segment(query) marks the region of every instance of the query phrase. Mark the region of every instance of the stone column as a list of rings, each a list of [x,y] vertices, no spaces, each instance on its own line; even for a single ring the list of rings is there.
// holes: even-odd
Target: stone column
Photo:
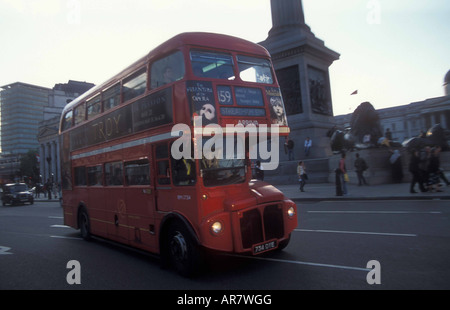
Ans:
[[[271,0],[271,4],[272,20],[273,25],[270,35],[274,35],[278,32],[282,32],[284,28],[285,30],[294,27],[301,27],[305,25],[305,22],[302,4],[301,0]]]
[[[45,165],[46,161],[45,154],[45,145],[43,144],[41,144],[39,148],[40,164],[40,178],[39,182],[42,183],[44,183]]]
[[[291,132],[290,138],[294,140],[295,146],[295,160],[304,159],[324,158],[331,155],[330,139],[326,135],[327,131],[334,125],[329,74],[328,68],[340,55],[326,47],[323,41],[315,37],[310,28],[305,23],[302,0],[271,0],[272,18],[273,27],[269,32],[268,38],[260,44],[267,48],[271,55],[273,63],[281,90]],[[307,137],[311,137],[313,145],[309,156],[305,157],[303,149],[304,142]],[[282,161],[287,159],[283,151],[280,151]]]
[[[57,164],[57,158],[56,147],[56,143],[55,141],[51,141],[51,156],[52,160],[51,165],[51,170],[50,177],[54,176],[53,177],[53,182],[56,182],[57,178],[57,172],[56,168]]]
[[[56,180],[57,182],[61,182],[61,172],[60,157],[59,159],[60,153],[60,145],[58,137],[57,136],[56,145],[56,162],[57,160],[56,167],[56,176],[55,174]]]
[[[46,145],[46,153],[45,151],[46,158],[45,156],[46,163],[45,180],[44,182],[47,182],[48,178],[49,180],[51,176],[51,167],[52,163],[51,150],[51,146],[49,142],[47,142]]]

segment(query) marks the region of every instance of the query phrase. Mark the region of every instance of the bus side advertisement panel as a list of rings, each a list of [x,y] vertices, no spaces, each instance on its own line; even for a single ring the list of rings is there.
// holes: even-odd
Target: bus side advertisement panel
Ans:
[[[172,87],[170,87],[144,97],[131,104],[123,107],[91,122],[85,126],[81,126],[70,132],[70,150],[72,151],[91,146],[145,130],[159,126],[169,124],[173,122],[172,102]]]

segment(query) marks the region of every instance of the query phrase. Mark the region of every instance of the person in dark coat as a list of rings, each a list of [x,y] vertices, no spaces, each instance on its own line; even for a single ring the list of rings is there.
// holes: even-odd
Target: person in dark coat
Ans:
[[[360,186],[364,184],[364,185],[368,185],[368,184],[365,179],[364,175],[364,171],[368,168],[367,164],[364,159],[360,157],[359,153],[356,153],[356,158],[354,164],[355,169],[357,174],[358,180],[358,185]]]
[[[428,191],[434,191],[441,192],[440,188],[441,184],[439,183],[440,175],[440,169],[439,165],[440,165],[437,148],[432,148],[431,153],[429,158],[428,169],[428,181],[427,185],[428,187]]]
[[[417,193],[415,190],[415,184],[417,183],[421,192],[425,192],[427,191],[424,186],[422,181],[421,181],[419,165],[420,162],[419,153],[417,150],[413,150],[412,154],[411,155],[409,166],[409,171],[412,175],[412,177],[410,185],[410,193]]]
[[[399,150],[395,150],[390,158],[390,162],[392,171],[392,176],[393,180],[396,184],[401,182],[403,178],[403,174],[401,156]]]

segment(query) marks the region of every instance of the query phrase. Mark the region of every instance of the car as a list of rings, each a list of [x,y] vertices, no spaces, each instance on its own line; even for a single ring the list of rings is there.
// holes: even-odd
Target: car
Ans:
[[[16,183],[12,184],[7,184],[3,186],[2,201],[4,207],[7,203],[12,205],[20,203],[24,203],[28,202],[30,205],[34,203],[33,195],[28,189],[27,185],[24,183]]]

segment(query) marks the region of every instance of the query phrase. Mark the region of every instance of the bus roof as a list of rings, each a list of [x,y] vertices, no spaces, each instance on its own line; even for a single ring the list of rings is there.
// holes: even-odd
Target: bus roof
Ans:
[[[227,35],[221,34],[201,32],[185,32],[177,35],[166,41],[132,64],[122,71],[101,84],[92,88],[66,105],[63,111],[62,116],[80,102],[88,98],[102,89],[114,85],[114,82],[125,77],[152,60],[172,51],[178,47],[186,45],[210,48],[214,48],[235,51],[245,51],[246,53],[268,57],[270,57],[269,52],[262,46],[247,40]]]

